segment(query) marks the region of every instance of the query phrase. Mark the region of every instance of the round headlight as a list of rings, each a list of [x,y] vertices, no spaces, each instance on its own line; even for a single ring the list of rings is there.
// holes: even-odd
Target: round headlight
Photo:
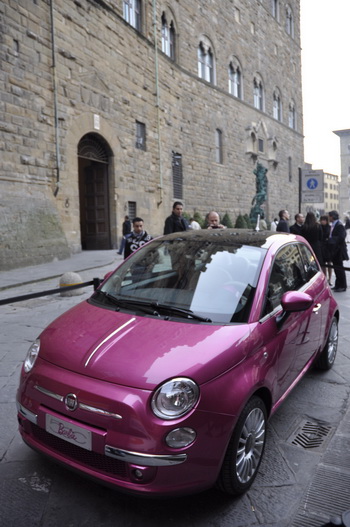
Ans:
[[[151,403],[153,412],[156,416],[167,420],[176,419],[186,414],[194,407],[198,400],[199,396],[199,388],[195,382],[187,378],[174,378],[160,386],[153,395]]]
[[[39,353],[40,347],[40,340],[38,339],[32,343],[27,353],[27,355],[24,361],[24,369],[25,373],[28,373],[33,367]]]

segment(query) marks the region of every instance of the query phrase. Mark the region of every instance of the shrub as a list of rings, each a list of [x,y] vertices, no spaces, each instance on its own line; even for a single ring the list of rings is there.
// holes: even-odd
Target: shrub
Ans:
[[[204,228],[205,226],[205,221],[204,219],[198,211],[195,211],[193,215],[194,220],[198,222],[200,224],[201,228]]]
[[[233,228],[233,224],[231,219],[228,213],[226,212],[221,222],[224,225],[228,228]]]
[[[246,222],[247,228],[251,228],[255,227],[255,225],[253,226],[250,218],[248,214],[246,214],[245,213],[244,218]]]
[[[247,228],[247,224],[245,219],[243,215],[239,214],[237,217],[235,225],[235,228]]]

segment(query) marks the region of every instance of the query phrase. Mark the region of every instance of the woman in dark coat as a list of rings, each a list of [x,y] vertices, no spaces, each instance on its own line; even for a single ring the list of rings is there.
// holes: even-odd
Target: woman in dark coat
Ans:
[[[317,221],[315,214],[312,212],[308,212],[305,218],[304,224],[302,226],[301,231],[301,235],[308,241],[312,248],[321,266],[323,266],[324,262],[322,249],[323,239],[322,229],[320,225]]]
[[[320,218],[320,223],[322,230],[323,236],[322,245],[322,249],[323,261],[324,265],[328,264],[331,265],[332,263],[328,243],[331,227],[329,223],[328,215],[322,215]],[[332,267],[324,267],[323,270],[325,275],[328,276],[328,281],[329,285],[332,285],[331,281],[332,275]]]

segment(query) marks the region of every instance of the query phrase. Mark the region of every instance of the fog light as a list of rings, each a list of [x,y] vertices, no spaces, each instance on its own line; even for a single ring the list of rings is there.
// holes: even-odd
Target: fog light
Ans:
[[[194,442],[196,438],[196,433],[193,429],[185,427],[186,428],[178,428],[171,431],[166,437],[166,442],[169,447],[174,448],[182,448],[187,446]]]
[[[133,474],[136,479],[141,480],[143,478],[143,474],[141,470],[139,469],[135,469],[134,471],[133,469]]]

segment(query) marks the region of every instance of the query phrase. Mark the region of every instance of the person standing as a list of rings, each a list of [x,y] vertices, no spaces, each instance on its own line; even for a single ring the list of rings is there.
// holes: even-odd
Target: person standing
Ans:
[[[173,205],[172,214],[166,218],[164,226],[164,235],[169,234],[175,232],[180,232],[188,230],[189,227],[186,219],[182,216],[183,210],[183,204],[177,200]]]
[[[288,211],[284,209],[283,209],[279,211],[279,221],[276,230],[278,232],[283,232],[288,233],[290,232],[289,225],[289,220],[290,216]]]
[[[295,222],[290,228],[290,233],[297,235],[300,235],[301,233],[301,229],[304,222],[304,217],[302,213],[297,213],[295,216]]]
[[[328,277],[328,282],[331,287],[332,285],[331,281],[332,275],[332,270],[331,263],[332,265],[329,249],[328,243],[330,232],[330,226],[327,214],[320,217],[320,224],[322,231],[322,250],[324,266],[323,270],[324,274]]]
[[[190,219],[189,228],[193,230],[200,230],[201,228],[200,224],[192,217]]]
[[[343,265],[343,260],[349,260],[345,239],[346,239],[346,231],[344,226],[339,219],[339,213],[333,209],[328,214],[331,225],[330,234],[328,244],[330,252],[330,256],[333,264],[336,279],[335,280],[335,286],[332,288],[334,292],[345,292],[347,288],[347,283],[345,271]]]
[[[270,228],[271,231],[276,232],[278,223],[278,219],[276,218],[275,217],[271,223]]]
[[[346,242],[349,243],[350,243],[350,218],[347,216],[345,216],[344,227],[345,225],[346,235]]]
[[[302,225],[300,234],[308,241],[312,248],[316,256],[318,261],[323,268],[324,264],[322,247],[323,237],[322,229],[320,225],[317,221],[315,214],[312,212],[308,212],[306,215],[304,224]]]
[[[126,215],[124,218],[124,221],[122,225],[122,238],[120,247],[118,253],[119,254],[121,255],[123,253],[125,246],[125,236],[131,233],[131,223],[129,218],[130,217]]]
[[[207,216],[207,222],[208,224],[207,229],[224,229],[227,227],[220,223],[220,217],[218,213],[214,211],[210,211]]]
[[[133,223],[133,228],[132,232],[125,237],[125,241],[124,258],[126,258],[132,253],[141,247],[146,243],[151,240],[152,240],[152,236],[147,233],[144,229],[144,223],[142,218],[137,217],[133,219],[132,225]]]

